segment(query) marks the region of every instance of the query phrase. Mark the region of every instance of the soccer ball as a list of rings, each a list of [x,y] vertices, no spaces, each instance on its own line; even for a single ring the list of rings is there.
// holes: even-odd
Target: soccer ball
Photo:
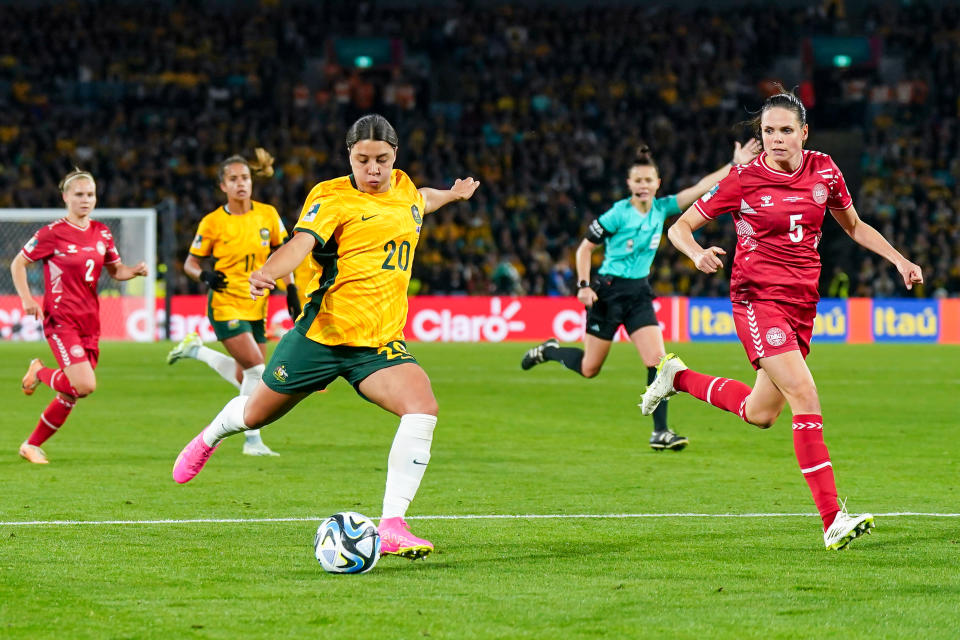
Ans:
[[[377,528],[369,518],[356,512],[342,512],[333,515],[322,521],[317,530],[314,542],[316,558],[325,571],[336,574],[351,573],[363,573],[372,569],[380,557],[381,541]]]

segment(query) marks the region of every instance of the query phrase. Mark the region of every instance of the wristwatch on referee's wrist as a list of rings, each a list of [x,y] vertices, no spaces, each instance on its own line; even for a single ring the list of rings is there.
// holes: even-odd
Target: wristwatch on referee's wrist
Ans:
[[[590,287],[590,283],[586,280],[580,280],[577,286],[578,290],[581,289]]]

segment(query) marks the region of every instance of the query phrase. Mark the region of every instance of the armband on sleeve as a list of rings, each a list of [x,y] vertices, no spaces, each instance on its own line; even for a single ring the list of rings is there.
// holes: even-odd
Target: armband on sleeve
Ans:
[[[599,244],[603,243],[606,237],[611,234],[601,226],[598,220],[594,220],[589,226],[585,234],[585,239],[595,244]]]

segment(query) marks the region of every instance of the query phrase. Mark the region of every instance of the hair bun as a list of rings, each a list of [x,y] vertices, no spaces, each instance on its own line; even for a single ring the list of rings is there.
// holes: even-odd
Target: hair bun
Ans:
[[[256,159],[249,163],[250,169],[256,176],[269,178],[274,175],[273,165],[275,160],[273,156],[262,147],[257,147],[255,150]]]

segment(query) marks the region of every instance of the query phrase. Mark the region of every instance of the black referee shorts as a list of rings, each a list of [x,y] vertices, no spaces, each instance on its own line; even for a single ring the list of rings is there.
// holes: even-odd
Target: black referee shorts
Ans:
[[[612,276],[598,276],[591,285],[598,297],[592,308],[587,310],[586,333],[603,340],[612,340],[621,323],[629,334],[642,327],[658,324],[653,305],[653,292],[646,278],[638,279],[621,278]]]

